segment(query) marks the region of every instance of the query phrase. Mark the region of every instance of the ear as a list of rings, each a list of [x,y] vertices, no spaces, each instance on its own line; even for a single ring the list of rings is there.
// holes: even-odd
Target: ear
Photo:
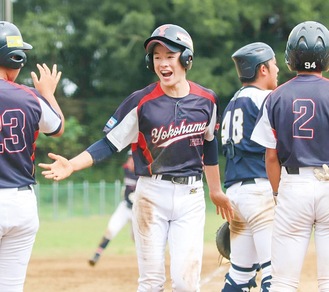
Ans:
[[[269,69],[265,64],[261,64],[259,67],[259,74],[263,75],[267,75],[269,71]]]

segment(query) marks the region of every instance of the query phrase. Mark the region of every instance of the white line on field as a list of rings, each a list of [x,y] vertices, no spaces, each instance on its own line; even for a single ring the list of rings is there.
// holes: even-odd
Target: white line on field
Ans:
[[[223,265],[221,265],[221,266],[210,274],[208,275],[203,279],[201,279],[200,284],[201,287],[207,284],[213,280],[211,279],[213,279],[221,274],[223,274],[224,275],[227,271],[227,266]]]

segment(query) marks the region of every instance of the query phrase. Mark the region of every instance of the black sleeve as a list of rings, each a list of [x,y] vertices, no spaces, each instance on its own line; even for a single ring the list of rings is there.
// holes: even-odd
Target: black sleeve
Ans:
[[[96,142],[87,148],[86,150],[92,157],[94,165],[110,157],[113,153],[117,152],[117,150],[115,146],[105,137],[104,138]]]
[[[209,141],[205,140],[204,143],[204,164],[207,165],[217,165],[218,163],[218,141],[216,135],[212,141]]]

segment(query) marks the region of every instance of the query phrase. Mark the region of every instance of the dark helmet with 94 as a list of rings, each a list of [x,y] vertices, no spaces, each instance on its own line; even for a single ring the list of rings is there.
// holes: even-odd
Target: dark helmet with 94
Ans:
[[[293,28],[288,38],[285,54],[285,62],[291,71],[313,71],[320,72],[329,70],[329,32],[327,28],[320,23],[313,21],[307,21],[299,24]]]
[[[146,63],[148,68],[152,71],[154,71],[153,64],[152,56],[154,47],[158,43],[166,47],[173,52],[177,52],[181,51],[180,61],[183,67],[188,70],[192,67],[193,52],[194,52],[192,39],[188,32],[180,26],[172,24],[165,24],[155,29],[151,36],[144,42],[144,46],[147,53],[146,58]]]
[[[0,21],[0,66],[13,69],[17,69],[22,68],[25,64],[27,60],[26,53],[23,51],[32,49],[32,46],[30,44],[23,42],[21,34],[18,28],[13,24],[9,22],[5,21]]]
[[[237,72],[240,79],[250,79],[255,77],[256,73],[256,66],[272,59],[275,55],[271,47],[264,43],[260,42],[256,42],[247,45],[241,48],[235,52],[232,56],[233,61],[234,61]]]

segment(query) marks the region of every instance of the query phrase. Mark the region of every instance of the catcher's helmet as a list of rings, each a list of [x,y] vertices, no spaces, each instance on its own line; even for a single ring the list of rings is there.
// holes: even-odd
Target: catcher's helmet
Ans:
[[[191,69],[194,49],[193,48],[193,42],[189,34],[186,30],[179,26],[171,24],[165,24],[155,29],[150,38],[149,38],[144,42],[144,46],[146,50],[147,54],[145,58],[147,68],[154,72],[153,56],[152,55],[154,47],[157,43],[159,43],[167,47],[170,51],[175,52],[181,51],[180,61],[183,67],[188,70]]]
[[[246,45],[235,52],[232,56],[239,78],[243,78],[250,79],[254,77],[256,73],[256,69],[257,65],[265,62],[273,58],[274,58],[275,54],[270,46],[264,43],[260,42],[257,42]]]
[[[293,28],[288,38],[285,54],[285,61],[290,71],[313,71],[320,72],[329,70],[329,32],[327,28],[320,23],[313,21],[307,21],[299,24]]]
[[[27,60],[27,57],[24,50],[29,50],[33,48],[30,44],[23,42],[21,34],[18,28],[13,24],[9,22],[5,21],[0,21],[0,66],[1,66],[13,69],[18,69],[24,66]]]

